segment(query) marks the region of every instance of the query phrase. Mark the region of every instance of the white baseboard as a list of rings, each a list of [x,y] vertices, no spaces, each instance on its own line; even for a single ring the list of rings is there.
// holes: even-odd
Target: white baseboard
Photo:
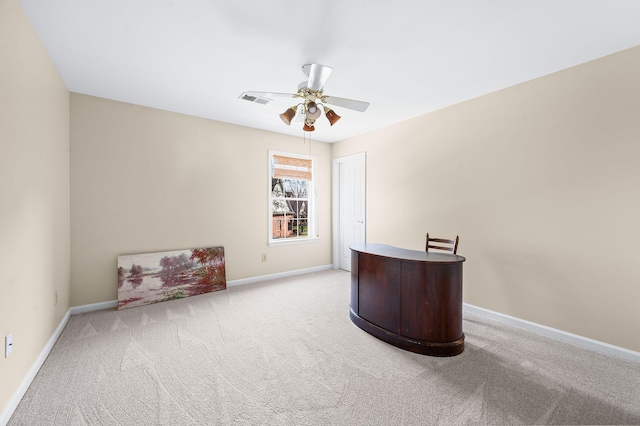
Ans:
[[[323,270],[333,269],[333,265],[324,265],[315,267],[290,271],[279,273],[248,278],[244,279],[235,280],[227,281],[227,286],[233,286],[265,281],[281,278],[305,274],[316,272],[325,271]]]
[[[323,271],[334,268],[331,264],[321,266],[285,272],[248,278],[236,280],[227,281],[227,286],[234,286],[258,282],[293,276]],[[72,307],[69,314],[73,315],[100,310],[113,308],[118,306],[118,301],[116,300],[108,301]]]
[[[476,306],[464,303],[463,306],[465,312],[479,315],[498,322],[517,327],[548,337],[583,348],[637,363],[640,363],[640,353],[627,349],[585,337],[549,327]]]
[[[6,426],[21,400],[43,364],[49,355],[67,323],[71,315],[71,311],[69,309],[41,352],[21,382],[18,388],[9,401],[0,415],[0,426]]]
[[[73,315],[90,312],[100,310],[113,308],[118,306],[118,300],[113,300],[111,301],[102,302],[72,307],[71,306],[70,311],[71,315]]]

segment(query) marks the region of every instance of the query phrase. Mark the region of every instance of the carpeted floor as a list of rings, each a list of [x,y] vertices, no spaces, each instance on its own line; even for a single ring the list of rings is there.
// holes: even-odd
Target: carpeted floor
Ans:
[[[318,273],[232,287],[224,291],[121,311],[107,310],[72,316],[62,335],[12,417],[8,425],[337,425],[528,424],[640,424],[640,365],[592,352],[472,315],[465,315],[463,327],[467,339],[464,353],[456,357],[436,358],[410,353],[381,342],[353,325],[348,316],[350,273],[332,270]]]

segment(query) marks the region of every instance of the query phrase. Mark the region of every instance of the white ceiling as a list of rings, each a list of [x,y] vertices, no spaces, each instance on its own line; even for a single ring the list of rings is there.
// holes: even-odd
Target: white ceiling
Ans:
[[[302,123],[283,124],[278,115],[291,105],[291,99],[281,98],[266,106],[238,99],[243,91],[295,92],[299,83],[305,79],[300,67],[307,63],[321,63],[334,69],[324,88],[325,94],[371,102],[370,108],[363,113],[334,108],[343,118],[331,128],[324,118],[319,119],[310,139],[333,142],[354,136],[640,44],[640,0],[393,0],[320,0],[310,3],[282,0],[19,0],[70,91],[302,137]]]

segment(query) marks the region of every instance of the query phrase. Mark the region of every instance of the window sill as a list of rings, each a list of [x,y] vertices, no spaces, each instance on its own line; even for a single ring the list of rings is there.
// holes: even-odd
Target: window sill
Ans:
[[[315,243],[318,239],[318,237],[314,237],[312,238],[293,238],[285,239],[271,240],[267,243],[270,247],[274,246],[289,245],[300,244],[311,243]]]

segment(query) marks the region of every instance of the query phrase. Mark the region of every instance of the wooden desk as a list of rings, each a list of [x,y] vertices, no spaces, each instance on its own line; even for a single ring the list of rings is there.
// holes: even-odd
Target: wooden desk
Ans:
[[[352,253],[350,317],[354,324],[377,338],[403,349],[422,354],[436,356],[451,356],[461,354],[464,349],[464,335],[462,331],[462,265],[464,257],[450,254],[408,250],[381,244],[358,244],[350,247]]]

